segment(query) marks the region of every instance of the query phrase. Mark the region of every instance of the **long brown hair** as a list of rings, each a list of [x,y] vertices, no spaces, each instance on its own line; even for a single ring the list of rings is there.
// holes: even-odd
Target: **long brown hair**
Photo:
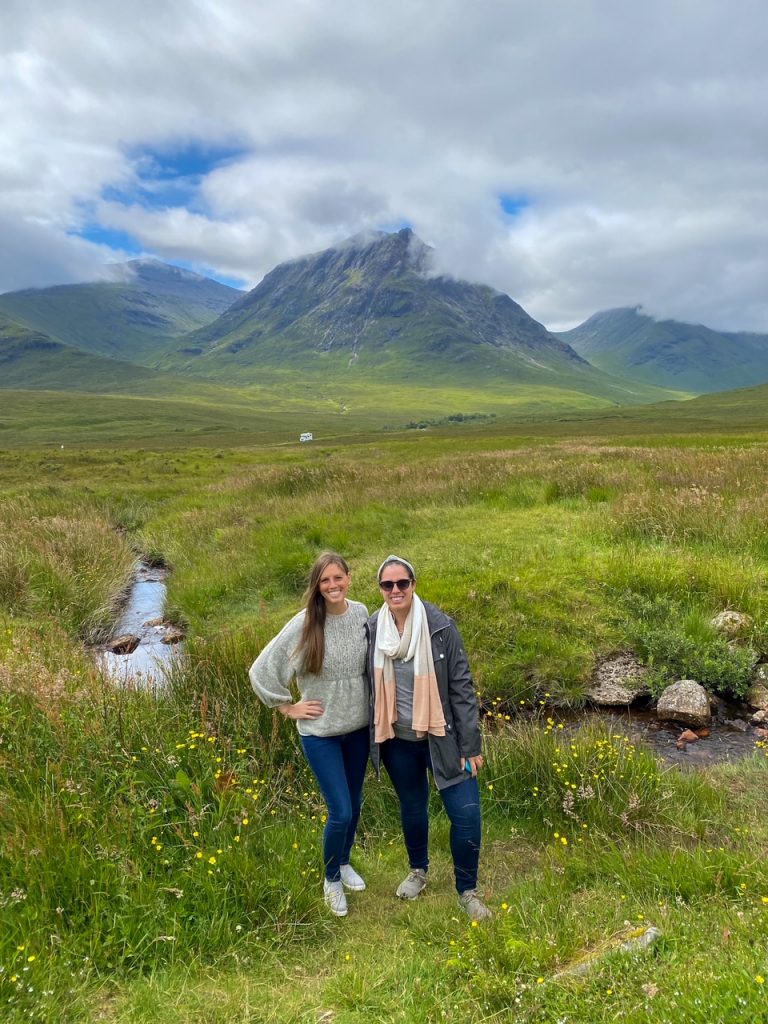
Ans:
[[[320,580],[330,565],[338,565],[348,576],[350,572],[349,564],[341,556],[334,552],[325,552],[317,558],[310,572],[308,586],[303,598],[306,608],[306,613],[301,636],[295,652],[302,654],[303,671],[317,675],[321,671],[325,653],[325,644],[324,629],[326,618],[326,602],[319,589]]]

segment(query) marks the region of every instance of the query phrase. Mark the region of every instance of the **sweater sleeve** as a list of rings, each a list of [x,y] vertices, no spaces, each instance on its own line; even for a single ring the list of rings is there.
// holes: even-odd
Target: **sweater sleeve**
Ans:
[[[304,612],[289,621],[279,634],[267,644],[250,667],[249,676],[251,684],[257,696],[266,706],[274,708],[282,704],[294,702],[290,689],[290,684],[295,675],[296,667],[294,652],[300,636]]]

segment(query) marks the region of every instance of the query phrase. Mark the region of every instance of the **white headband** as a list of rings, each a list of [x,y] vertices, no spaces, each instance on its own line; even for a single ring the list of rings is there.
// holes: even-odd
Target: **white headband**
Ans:
[[[416,579],[416,574],[414,569],[410,562],[398,555],[393,554],[390,555],[383,561],[378,570],[377,577],[377,581],[379,581],[383,570],[389,563],[396,562],[402,564],[410,571],[412,579]]]

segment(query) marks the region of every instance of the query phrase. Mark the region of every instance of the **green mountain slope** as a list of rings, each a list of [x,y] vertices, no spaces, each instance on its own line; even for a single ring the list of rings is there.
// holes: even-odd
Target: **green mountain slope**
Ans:
[[[66,390],[82,392],[143,393],[162,393],[164,385],[162,381],[170,375],[120,360],[95,355],[53,339],[43,333],[31,330],[0,314],[0,389],[29,389]]]
[[[114,280],[19,291],[0,295],[0,312],[30,330],[46,334],[52,339],[98,355],[135,362],[152,364],[174,339],[214,320],[243,293],[205,277],[152,260],[138,260],[113,267]]]
[[[367,381],[481,388],[508,394],[519,388],[560,389],[568,395],[591,395],[597,404],[657,401],[671,394],[648,385],[616,380],[594,368],[532,318],[510,298],[490,288],[431,274],[431,251],[408,228],[396,233],[353,238],[343,245],[278,266],[215,321],[180,340],[163,364],[196,375],[238,382],[259,380],[264,371],[281,371],[339,388]]]
[[[700,394],[745,387],[768,379],[768,335],[718,332],[703,326],[668,320],[659,321],[642,314],[636,309],[612,309],[597,313],[580,326],[557,335],[593,365],[615,375],[656,385]]]

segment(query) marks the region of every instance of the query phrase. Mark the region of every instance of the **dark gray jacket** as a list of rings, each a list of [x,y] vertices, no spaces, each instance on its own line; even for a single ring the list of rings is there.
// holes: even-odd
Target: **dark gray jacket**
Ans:
[[[434,779],[438,789],[444,789],[464,781],[467,777],[461,767],[460,757],[467,758],[481,753],[481,737],[478,718],[478,706],[475,687],[461,637],[454,621],[433,604],[424,601],[430,635],[438,689],[446,722],[445,736],[428,736]],[[368,634],[368,676],[372,689],[371,705],[373,709],[373,651],[375,646],[378,612],[368,619],[366,630]],[[373,714],[371,720],[371,756],[378,774],[380,763],[379,744],[374,743]]]

